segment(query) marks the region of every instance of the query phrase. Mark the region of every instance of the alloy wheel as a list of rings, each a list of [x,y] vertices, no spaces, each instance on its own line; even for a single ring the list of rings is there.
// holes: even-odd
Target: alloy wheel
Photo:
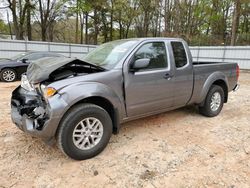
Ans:
[[[11,70],[4,70],[3,75],[2,73],[2,77],[5,81],[10,82],[15,80],[16,76],[15,72]]]
[[[96,146],[100,141],[103,135],[103,125],[99,119],[93,117],[89,117],[80,121],[75,127],[73,131],[72,137],[74,145],[78,148],[82,150],[88,150]]]

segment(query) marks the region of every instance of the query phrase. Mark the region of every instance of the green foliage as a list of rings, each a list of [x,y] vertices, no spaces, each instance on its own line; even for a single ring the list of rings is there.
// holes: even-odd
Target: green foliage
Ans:
[[[0,34],[9,34],[9,28],[7,24],[2,20],[0,20]]]

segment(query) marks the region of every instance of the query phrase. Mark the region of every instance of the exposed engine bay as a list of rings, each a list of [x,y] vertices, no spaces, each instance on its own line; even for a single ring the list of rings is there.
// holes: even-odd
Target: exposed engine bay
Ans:
[[[72,77],[80,75],[84,75],[92,73],[101,72],[105,70],[106,69],[87,63],[80,60],[77,59],[59,68],[54,71],[49,75],[49,80],[47,81],[55,81],[67,78],[68,77]]]

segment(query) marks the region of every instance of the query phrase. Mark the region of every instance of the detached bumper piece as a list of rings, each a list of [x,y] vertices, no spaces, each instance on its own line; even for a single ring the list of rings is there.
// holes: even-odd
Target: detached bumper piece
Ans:
[[[16,124],[18,128],[25,132],[29,132],[34,134],[38,133],[39,135],[39,130],[42,130],[43,126],[45,122],[49,117],[46,113],[46,108],[45,103],[42,99],[40,95],[34,91],[30,92],[31,91],[27,91],[19,86],[19,87],[14,90],[12,94],[11,105],[11,115],[12,121]]]
[[[237,83],[233,89],[234,92],[238,90],[240,86],[239,83],[238,85]]]

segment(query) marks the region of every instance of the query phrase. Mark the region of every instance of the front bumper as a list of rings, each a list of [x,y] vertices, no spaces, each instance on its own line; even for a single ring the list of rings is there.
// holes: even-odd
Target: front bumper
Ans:
[[[16,125],[22,131],[41,138],[48,143],[53,141],[56,133],[57,128],[61,119],[65,108],[66,108],[67,104],[63,101],[59,95],[56,95],[46,102],[42,98],[37,92],[33,91],[27,91],[19,86],[19,87],[14,90],[12,94],[11,103],[11,116],[12,120]]]

